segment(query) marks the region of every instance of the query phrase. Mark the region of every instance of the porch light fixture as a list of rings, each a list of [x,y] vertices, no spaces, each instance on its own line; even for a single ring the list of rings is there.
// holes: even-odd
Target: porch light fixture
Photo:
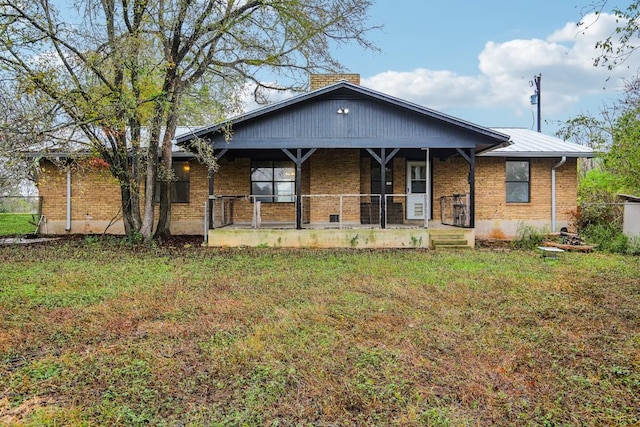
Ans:
[[[185,162],[183,166],[183,170],[186,172],[189,172],[190,170],[190,164],[189,162]]]
[[[345,107],[341,107],[337,110],[337,114],[347,114],[349,113],[349,109]]]

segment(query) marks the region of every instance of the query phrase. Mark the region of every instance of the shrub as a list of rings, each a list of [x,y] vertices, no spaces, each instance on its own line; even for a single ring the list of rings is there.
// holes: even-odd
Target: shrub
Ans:
[[[572,212],[574,218],[572,223],[577,230],[583,230],[589,226],[607,224],[613,224],[621,227],[623,221],[622,206],[614,203],[614,199],[604,199],[599,202],[594,202],[582,203],[575,212]]]
[[[589,171],[586,175],[580,182],[578,191],[580,204],[577,211],[573,213],[574,219],[574,225],[577,230],[581,231],[591,225],[610,224],[615,224],[622,225],[622,206],[616,203],[617,201],[616,194],[620,188],[616,176],[608,172],[598,169],[594,169]]]
[[[525,223],[520,222],[517,227],[516,234],[516,238],[512,240],[511,244],[516,248],[523,249],[533,249],[540,245],[544,240],[549,231],[545,230],[539,230],[532,226]]]
[[[627,253],[628,245],[628,238],[616,224],[592,224],[587,226],[582,230],[581,234],[585,241],[596,246],[597,250],[615,253]]]
[[[615,253],[629,253],[629,238],[622,233],[623,213],[623,207],[615,195],[621,190],[621,183],[618,176],[608,171],[597,168],[589,171],[580,183],[579,192],[580,205],[577,211],[573,214],[575,227],[586,242],[597,246],[597,250]]]
[[[629,255],[640,255],[640,236],[636,235],[628,239],[627,245],[626,252]]]

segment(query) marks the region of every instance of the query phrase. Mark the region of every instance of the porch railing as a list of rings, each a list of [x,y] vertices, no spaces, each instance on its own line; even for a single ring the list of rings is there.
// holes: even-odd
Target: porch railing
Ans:
[[[317,194],[317,195],[301,195],[302,228],[307,228],[380,227],[382,209],[384,209],[386,222],[385,226],[389,228],[404,226],[427,226],[428,203],[425,197],[415,202],[416,195],[398,194],[385,195],[385,203],[381,205],[381,194]],[[293,195],[269,195],[229,196],[215,196],[210,199],[209,227],[217,228],[232,225],[242,227],[265,228],[281,227],[290,228],[295,226],[297,198]],[[414,217],[407,218],[408,204],[419,206],[411,211]]]
[[[209,228],[218,228],[234,224],[233,221],[234,214],[233,209],[235,200],[239,198],[244,198],[244,196],[215,196],[209,198],[208,215]]]
[[[440,199],[440,209],[441,223],[445,225],[450,225],[462,227],[470,227],[470,204],[469,206],[470,201],[469,194],[454,194],[450,196],[442,196]]]

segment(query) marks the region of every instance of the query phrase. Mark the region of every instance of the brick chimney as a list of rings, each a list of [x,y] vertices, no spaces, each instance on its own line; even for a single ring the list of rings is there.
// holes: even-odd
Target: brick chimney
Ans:
[[[310,74],[310,89],[311,91],[333,84],[338,82],[342,80],[345,80],[353,84],[360,85],[360,74]]]

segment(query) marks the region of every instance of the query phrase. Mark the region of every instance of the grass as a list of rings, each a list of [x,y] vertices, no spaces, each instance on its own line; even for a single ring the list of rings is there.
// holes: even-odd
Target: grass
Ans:
[[[0,236],[13,236],[34,233],[36,228],[34,224],[37,220],[34,215],[30,214],[0,213]]]
[[[538,253],[523,251],[398,251],[216,250],[205,248],[135,247],[120,243],[84,240],[52,246],[0,247],[0,425],[76,425],[299,426],[338,425],[456,426],[495,425],[553,426],[637,425],[640,420],[640,265],[636,256],[564,253],[562,261],[543,261]]]

